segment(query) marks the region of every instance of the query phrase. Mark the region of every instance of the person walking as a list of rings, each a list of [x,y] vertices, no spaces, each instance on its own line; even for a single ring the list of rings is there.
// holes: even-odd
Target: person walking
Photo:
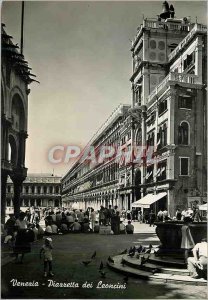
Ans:
[[[94,232],[94,228],[96,219],[96,213],[92,207],[90,217],[91,223],[91,227],[93,232]]]
[[[156,219],[155,212],[154,214],[153,210],[151,210],[149,216],[149,225],[151,228],[152,224],[154,228],[155,217]]]
[[[189,226],[192,221],[191,218],[187,217],[185,217],[184,220],[184,224],[181,228],[182,239],[181,242],[181,249],[185,250],[184,251],[184,255],[185,263],[187,263],[188,256],[190,249],[192,249],[195,245]]]
[[[182,214],[179,208],[178,210],[177,208],[176,213],[176,218],[179,222],[182,218]]]
[[[160,209],[157,215],[157,218],[158,222],[162,222],[163,220],[163,211]]]
[[[52,250],[53,248],[52,243],[52,239],[48,237],[47,237],[44,244],[40,250],[40,258],[41,260],[41,255],[43,252],[44,264],[44,277],[47,277],[47,267],[49,270],[49,274],[50,276],[54,276],[54,275],[52,271]]]

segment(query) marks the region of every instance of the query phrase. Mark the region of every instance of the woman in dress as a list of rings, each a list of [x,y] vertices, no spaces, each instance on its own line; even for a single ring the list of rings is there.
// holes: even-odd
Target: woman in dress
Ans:
[[[195,245],[189,226],[192,220],[188,217],[185,217],[184,220],[184,224],[181,229],[182,236],[181,245],[181,249],[185,250],[184,251],[184,256],[185,262],[187,262],[188,256],[190,249],[192,249]]]

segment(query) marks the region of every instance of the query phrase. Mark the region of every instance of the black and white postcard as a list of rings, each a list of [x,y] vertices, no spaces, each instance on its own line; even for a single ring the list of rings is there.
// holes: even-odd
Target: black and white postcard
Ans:
[[[1,2],[1,295],[2,299],[207,299],[207,1],[8,1]]]

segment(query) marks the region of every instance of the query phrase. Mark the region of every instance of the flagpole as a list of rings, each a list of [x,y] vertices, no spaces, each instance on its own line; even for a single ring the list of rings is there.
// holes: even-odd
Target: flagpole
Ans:
[[[23,53],[23,45],[24,31],[23,33],[24,25],[24,1],[22,1],[21,12],[21,42],[20,51],[22,55]]]

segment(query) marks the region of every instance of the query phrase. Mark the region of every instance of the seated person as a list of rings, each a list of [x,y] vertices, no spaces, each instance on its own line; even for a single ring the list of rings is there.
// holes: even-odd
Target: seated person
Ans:
[[[52,235],[53,234],[51,225],[47,225],[45,231],[45,235]]]
[[[99,221],[95,221],[94,229],[94,233],[99,233],[100,227],[100,226],[98,222]]]
[[[208,248],[207,239],[205,238],[203,238],[201,242],[196,244],[192,250],[193,254],[193,257],[188,257],[188,261],[187,259],[188,265],[188,270],[190,273],[192,278],[199,278],[203,276],[206,276],[207,268],[207,258]],[[201,274],[202,276],[199,275]]]
[[[89,221],[88,219],[84,219],[83,228],[83,232],[86,233],[90,232],[90,228]]]
[[[54,234],[58,234],[58,228],[56,224],[54,223],[51,224],[52,232]]]
[[[36,227],[38,231],[37,234],[37,239],[42,239],[44,234],[44,231],[42,227],[38,224],[36,224]]]
[[[74,217],[68,212],[66,215],[66,223],[69,229],[71,226],[74,222]]]
[[[126,232],[126,228],[122,221],[120,221],[120,232],[121,234],[125,234]]]
[[[68,227],[66,223],[61,223],[60,228],[60,232],[64,234],[67,233],[68,233]]]
[[[78,223],[78,219],[75,219],[75,221],[72,226],[72,231],[75,233],[81,232],[81,226],[79,222]]]
[[[34,241],[37,241],[38,230],[35,225],[36,224],[29,224],[28,226],[34,233]]]
[[[134,227],[131,223],[131,221],[128,221],[128,224],[126,226],[126,233],[129,234],[133,234],[134,230]]]

